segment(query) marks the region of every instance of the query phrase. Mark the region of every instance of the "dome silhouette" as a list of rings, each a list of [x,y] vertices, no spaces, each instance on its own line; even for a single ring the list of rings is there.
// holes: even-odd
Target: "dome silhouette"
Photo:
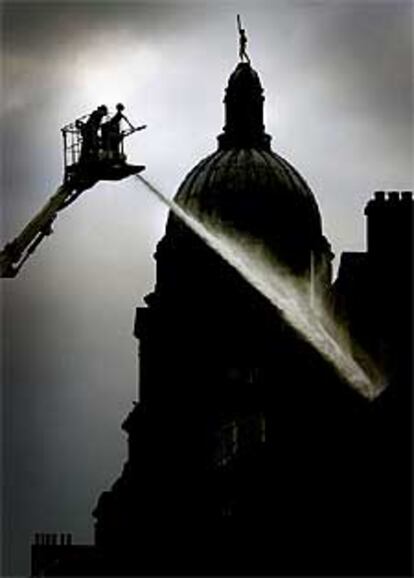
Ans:
[[[218,223],[226,228],[259,240],[282,262],[295,270],[306,266],[309,260],[309,250],[318,251],[322,235],[321,220],[317,204],[309,187],[297,171],[285,160],[273,152],[258,148],[235,148],[224,151],[220,150],[204,159],[191,170],[181,185],[174,200],[189,212],[204,221]]]
[[[263,91],[258,74],[249,64],[241,61],[230,76],[224,101],[226,118],[223,132],[218,138],[218,150],[200,161],[186,176],[175,197],[177,204],[202,221],[223,226],[228,230],[252,237],[259,242],[283,265],[299,275],[308,271],[311,251],[318,256],[326,250],[327,242],[322,233],[321,219],[317,203],[310,188],[295,168],[286,160],[271,150],[270,143],[271,137],[265,133],[263,121]],[[167,230],[172,235],[174,227],[183,227],[171,216]]]

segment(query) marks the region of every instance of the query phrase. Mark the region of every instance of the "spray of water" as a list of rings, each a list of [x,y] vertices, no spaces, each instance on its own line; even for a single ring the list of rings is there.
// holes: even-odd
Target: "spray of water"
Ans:
[[[289,324],[297,331],[330,362],[352,387],[365,397],[372,400],[384,389],[384,384],[371,366],[369,375],[353,357],[349,347],[333,320],[320,302],[310,306],[309,287],[295,280],[273,262],[266,258],[261,247],[251,239],[227,230],[217,224],[203,222],[166,197],[144,177],[137,174],[136,178],[140,181],[190,229],[196,234],[212,249],[238,271],[240,275],[273,304],[281,313]],[[375,375],[375,380],[371,375]]]

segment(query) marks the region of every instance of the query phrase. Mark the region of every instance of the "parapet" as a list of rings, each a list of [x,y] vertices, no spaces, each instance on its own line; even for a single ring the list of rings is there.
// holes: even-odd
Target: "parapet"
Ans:
[[[36,533],[34,537],[34,546],[71,546],[72,544],[72,535],[69,533],[59,533],[61,534],[53,533]]]
[[[375,191],[373,199],[369,200],[365,208],[365,214],[368,215],[372,212],[370,211],[383,210],[392,207],[410,204],[414,203],[413,202],[413,192],[407,190],[401,191],[386,191],[378,190],[380,191]]]

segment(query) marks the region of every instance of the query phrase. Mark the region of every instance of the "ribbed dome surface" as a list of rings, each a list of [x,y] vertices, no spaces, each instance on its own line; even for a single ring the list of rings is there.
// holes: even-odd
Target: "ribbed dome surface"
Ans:
[[[218,221],[238,231],[252,235],[262,241],[285,262],[294,266],[294,262],[302,262],[309,259],[309,250],[316,249],[322,236],[320,215],[314,196],[306,183],[296,170],[285,160],[273,152],[254,148],[246,149],[220,150],[202,160],[190,172],[184,180],[176,195],[175,200],[178,204],[203,220]]]

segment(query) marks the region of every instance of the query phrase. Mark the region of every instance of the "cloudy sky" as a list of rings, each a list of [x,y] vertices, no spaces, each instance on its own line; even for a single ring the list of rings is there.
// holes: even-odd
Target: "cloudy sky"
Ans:
[[[223,124],[223,93],[229,75],[237,63],[236,13],[240,12],[249,38],[249,54],[266,90],[265,116],[267,132],[273,135],[273,148],[295,165],[315,192],[323,217],[325,231],[336,252],[364,249],[364,205],[375,189],[412,189],[413,125],[413,3],[409,1],[288,0],[284,1],[157,1],[120,3],[91,1],[87,2],[3,2],[1,43],[2,61],[1,141],[2,241],[12,239],[54,191],[63,178],[60,127],[105,102],[111,109],[121,100],[132,123],[149,125],[128,142],[129,160],[147,166],[146,176],[171,197],[194,162],[214,150]],[[28,572],[29,540],[34,531],[72,531],[76,542],[92,541],[92,510],[100,492],[117,478],[127,451],[120,425],[138,395],[136,342],[132,336],[134,309],[151,289],[155,277],[152,255],[165,225],[166,209],[132,180],[114,184],[102,183],[87,192],[57,220],[54,232],[15,279],[2,281],[3,470],[5,474],[3,504],[5,575]]]

